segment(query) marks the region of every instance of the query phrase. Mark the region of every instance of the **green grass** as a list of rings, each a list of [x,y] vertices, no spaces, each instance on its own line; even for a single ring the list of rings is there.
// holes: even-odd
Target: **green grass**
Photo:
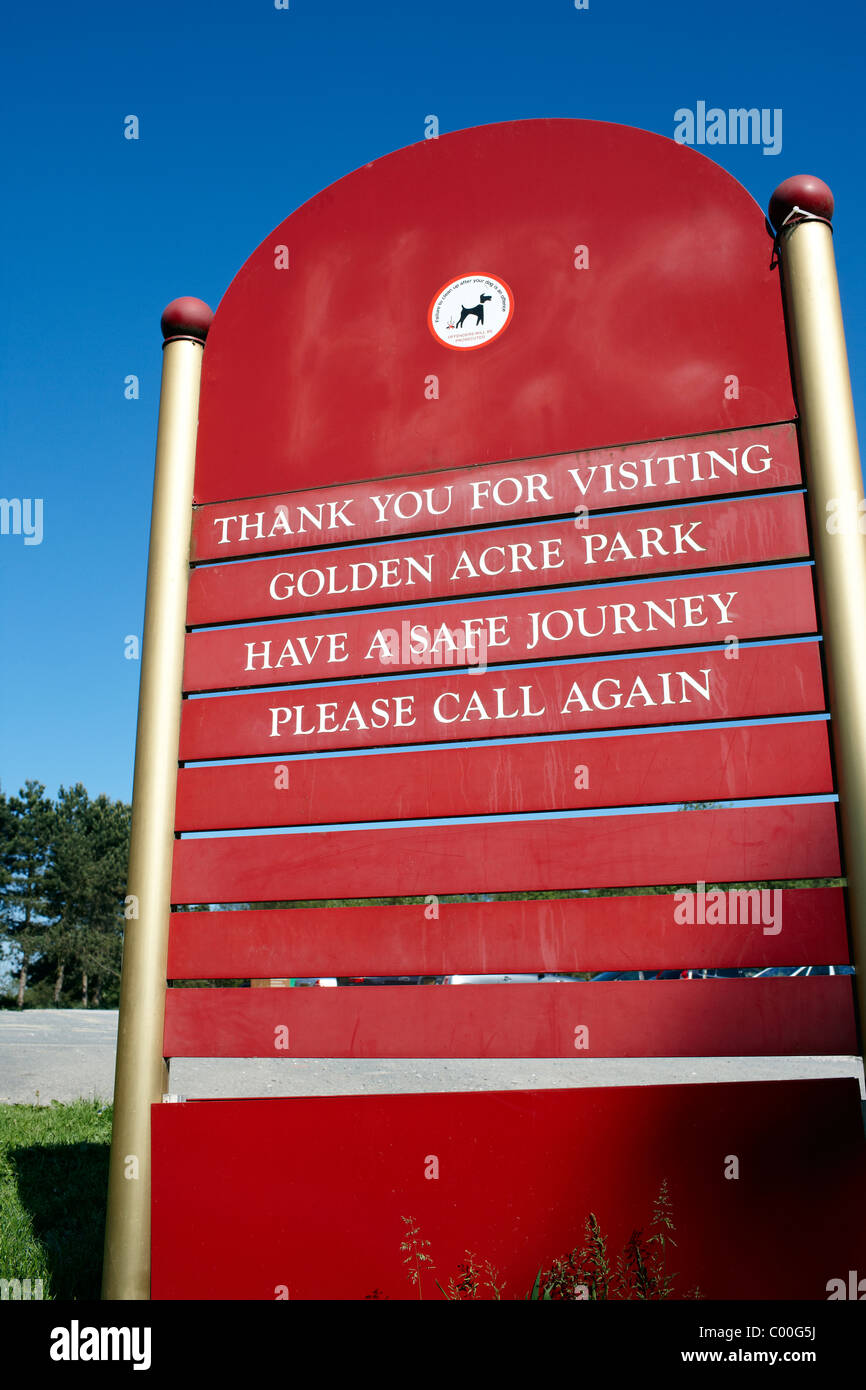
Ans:
[[[44,1299],[99,1299],[112,1108],[97,1101],[80,1100],[70,1104],[53,1103],[49,1106],[0,1105],[0,1279],[42,1279]]]

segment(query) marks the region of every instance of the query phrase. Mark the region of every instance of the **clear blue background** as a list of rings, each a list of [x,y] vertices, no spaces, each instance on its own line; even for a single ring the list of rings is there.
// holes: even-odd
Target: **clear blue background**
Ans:
[[[724,5],[598,0],[579,12],[571,0],[438,0],[434,3],[332,0],[291,0],[290,10],[275,10],[272,0],[72,4],[52,2],[7,10],[0,87],[4,136],[1,495],[44,498],[44,541],[26,548],[21,537],[0,536],[2,643],[0,785],[9,793],[34,776],[54,795],[59,785],[82,781],[91,793],[130,798],[139,662],[124,659],[124,637],[141,631],[161,352],[159,316],[168,300],[189,293],[217,305],[230,279],[258,243],[296,206],[358,165],[423,138],[425,116],[436,114],[441,131],[527,117],[584,117],[635,125],[672,137],[676,108],[697,105],[783,109],[782,153],[766,157],[759,146],[705,148],[765,206],[776,184],[793,173],[812,172],[827,180],[836,195],[836,244],[856,402],[862,423],[866,374],[863,135],[864,23],[862,6],[734,0]],[[124,140],[123,120],[130,113],[140,118],[140,140]],[[140,400],[124,400],[124,377],[140,376]],[[641,215],[623,201],[623,217]]]

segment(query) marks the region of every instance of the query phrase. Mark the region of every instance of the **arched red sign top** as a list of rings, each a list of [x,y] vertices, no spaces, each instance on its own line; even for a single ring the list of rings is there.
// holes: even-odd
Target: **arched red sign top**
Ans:
[[[353,172],[295,211],[260,245],[235,277],[216,313],[204,358],[195,494],[198,503],[769,423],[794,417],[780,292],[762,211],[729,173],[693,150],[639,129],[592,121],[556,119],[513,122],[458,131],[402,149]]]

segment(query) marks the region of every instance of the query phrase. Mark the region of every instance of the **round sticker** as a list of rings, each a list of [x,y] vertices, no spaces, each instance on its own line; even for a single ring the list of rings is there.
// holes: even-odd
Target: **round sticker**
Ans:
[[[428,325],[435,338],[447,346],[456,350],[469,350],[484,346],[502,333],[509,323],[513,310],[513,296],[508,286],[497,278],[479,274],[472,274],[450,281],[440,289],[432,301],[428,312]]]

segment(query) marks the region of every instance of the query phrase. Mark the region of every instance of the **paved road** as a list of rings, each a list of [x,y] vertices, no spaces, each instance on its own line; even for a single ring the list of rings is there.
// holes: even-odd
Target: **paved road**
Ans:
[[[425,1060],[179,1060],[171,1066],[171,1089],[184,1098],[344,1094],[676,1083],[858,1076],[864,1094],[862,1063],[851,1057],[809,1058],[634,1059]],[[22,1013],[0,1011],[0,1102],[49,1104],[52,1100],[69,1101],[80,1097],[108,1099],[112,1097],[117,1020],[116,1011],[27,1010]]]

